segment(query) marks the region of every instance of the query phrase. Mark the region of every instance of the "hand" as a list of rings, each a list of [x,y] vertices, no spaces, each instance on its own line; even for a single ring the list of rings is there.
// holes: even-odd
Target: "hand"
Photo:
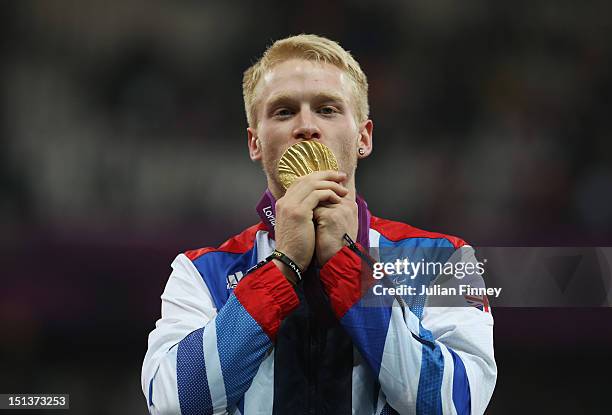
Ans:
[[[346,179],[346,173],[332,171],[319,171],[298,178],[288,189],[284,196],[278,199],[275,206],[276,214],[275,236],[277,249],[285,254],[295,262],[303,271],[310,264],[315,248],[314,210],[322,203],[335,204],[340,204],[343,197],[348,194],[348,190],[339,183]]]
[[[315,248],[318,262],[321,267],[345,245],[343,238],[345,233],[349,235],[353,240],[357,240],[358,224],[358,207],[356,202],[346,197],[342,197],[339,203],[328,204],[317,207],[314,211],[314,216],[316,225]]]

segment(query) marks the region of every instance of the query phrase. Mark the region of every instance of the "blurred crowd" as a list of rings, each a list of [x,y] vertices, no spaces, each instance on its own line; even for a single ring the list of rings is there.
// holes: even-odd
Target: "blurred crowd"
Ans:
[[[460,5],[449,2],[383,2],[375,7],[365,2],[345,2],[344,7],[320,1],[277,8],[265,3],[151,2],[131,1],[109,7],[105,1],[71,2],[28,1],[3,3],[5,49],[3,70],[4,134],[0,179],[4,187],[0,218],[5,223],[43,223],[66,229],[77,226],[79,230],[128,223],[130,228],[146,228],[159,224],[204,223],[209,220],[248,223],[255,221],[252,206],[265,185],[258,167],[249,161],[246,146],[246,126],[241,93],[241,74],[272,40],[290,33],[315,32],[330,36],[352,51],[369,76],[375,147],[373,157],[360,165],[358,188],[378,214],[426,228],[458,233],[475,243],[534,242],[571,244],[573,240],[609,240],[612,223],[612,150],[608,112],[612,90],[610,36],[612,24],[601,9],[567,7],[551,2],[516,8],[516,3],[495,6],[483,1]]]
[[[583,8],[569,2],[401,1],[287,2],[130,1],[24,1],[0,2],[2,39],[0,145],[0,246],[4,247],[0,326],[11,340],[2,346],[2,365],[12,369],[8,356],[19,355],[16,365],[63,357],[74,371],[78,367],[52,337],[70,333],[103,373],[103,365],[127,361],[115,348],[125,348],[136,371],[146,348],[146,334],[159,314],[159,297],[174,254],[203,244],[218,245],[232,233],[258,221],[253,208],[266,185],[260,167],[248,159],[241,75],[273,40],[297,33],[317,33],[339,41],[360,62],[369,79],[371,116],[374,121],[374,154],[358,167],[357,186],[375,215],[400,220],[425,229],[459,235],[475,245],[609,245],[612,239],[612,130],[610,114],[612,91],[612,4],[600,1]],[[145,408],[139,394],[86,413],[122,413],[116,408]],[[137,373],[130,372],[118,388],[138,392]],[[22,372],[18,385],[39,385]],[[14,380],[3,379],[0,392],[6,392]],[[93,396],[93,387],[79,396]]]

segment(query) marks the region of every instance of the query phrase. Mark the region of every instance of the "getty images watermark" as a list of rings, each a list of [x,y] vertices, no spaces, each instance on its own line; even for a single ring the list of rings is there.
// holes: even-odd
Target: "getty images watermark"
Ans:
[[[428,247],[406,245],[399,247],[371,247],[369,251],[370,260],[362,275],[362,288],[369,299],[367,304],[375,307],[396,302],[399,297],[408,304],[445,307],[450,306],[480,305],[499,307],[612,307],[612,247],[462,247],[458,249],[432,246]]]
[[[406,296],[489,296],[496,298],[501,295],[502,288],[494,287],[485,287],[482,282],[482,277],[485,272],[486,259],[482,261],[457,261],[453,262],[429,261],[422,258],[416,261],[405,258],[401,259],[397,258],[391,262],[373,262],[372,278],[379,280],[388,277],[394,283],[390,285],[378,284],[373,285],[372,289],[373,295]],[[469,279],[470,283],[457,283],[453,278],[457,280]]]

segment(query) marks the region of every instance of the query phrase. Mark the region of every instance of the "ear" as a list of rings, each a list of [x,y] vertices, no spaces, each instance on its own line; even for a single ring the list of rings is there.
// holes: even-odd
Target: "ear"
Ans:
[[[361,123],[357,145],[357,150],[356,148],[358,158],[361,159],[368,157],[371,153],[373,149],[373,139],[372,141],[373,133],[373,121],[369,119]],[[361,147],[363,150],[363,154],[359,154],[359,150]]]
[[[260,141],[255,130],[250,127],[247,128],[247,133],[249,153],[250,157],[252,161],[256,161],[261,159],[261,148]]]

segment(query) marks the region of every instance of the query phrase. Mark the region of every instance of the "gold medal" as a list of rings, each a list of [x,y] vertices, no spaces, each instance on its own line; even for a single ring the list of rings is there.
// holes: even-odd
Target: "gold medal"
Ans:
[[[306,175],[315,171],[332,170],[339,171],[336,157],[328,147],[316,141],[309,140],[297,143],[288,148],[281,157],[278,164],[278,171],[279,179],[285,190],[291,185],[296,178]]]

